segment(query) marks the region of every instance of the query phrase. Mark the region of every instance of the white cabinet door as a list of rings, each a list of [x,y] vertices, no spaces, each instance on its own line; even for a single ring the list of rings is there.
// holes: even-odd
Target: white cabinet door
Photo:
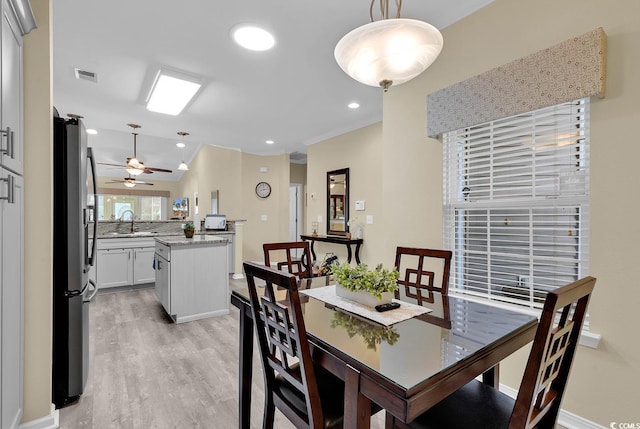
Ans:
[[[97,276],[99,289],[103,289],[112,287],[132,285],[133,281],[133,272],[132,249],[125,249],[119,248],[117,249],[106,249],[98,250],[98,264]]]
[[[153,247],[149,247],[145,248],[136,248],[132,249],[133,253],[133,285],[141,284],[152,283],[155,281],[155,271],[153,267],[153,260],[155,251]]]
[[[2,16],[2,30],[1,57],[2,61],[1,84],[2,88],[1,92],[2,110],[0,127],[3,131],[1,138],[1,149],[10,151],[1,155],[3,165],[21,174],[23,170],[22,123],[22,39],[18,23],[7,0],[2,0]]]
[[[0,428],[17,428],[22,415],[23,385],[23,334],[24,330],[23,313],[24,306],[23,301],[24,268],[23,255],[23,222],[24,216],[23,193],[23,178],[0,169],[0,178],[7,178],[10,173],[13,177],[13,204],[6,200],[0,200],[0,218],[1,240],[0,263],[2,268],[1,272],[0,295],[0,337],[1,387]],[[7,193],[7,187],[4,182],[0,182],[0,196],[5,197]]]

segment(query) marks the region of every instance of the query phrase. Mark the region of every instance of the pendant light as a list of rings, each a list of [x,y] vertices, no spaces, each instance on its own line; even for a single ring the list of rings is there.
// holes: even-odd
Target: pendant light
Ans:
[[[344,36],[337,44],[334,53],[335,59],[344,72],[354,79],[366,85],[383,87],[385,93],[392,84],[399,85],[416,77],[429,67],[439,55],[443,46],[443,37],[436,27],[423,21],[399,18],[403,0],[395,0],[397,10],[395,18],[389,18],[388,9],[389,0],[371,0],[370,9],[371,22],[355,29]],[[376,1],[380,2],[380,12],[381,20],[375,22],[373,12]]]
[[[189,168],[183,159],[182,161],[178,167],[178,170],[187,171],[189,170]],[[176,133],[179,135],[184,139],[184,137],[189,135],[189,133],[187,132],[181,132],[183,131]]]

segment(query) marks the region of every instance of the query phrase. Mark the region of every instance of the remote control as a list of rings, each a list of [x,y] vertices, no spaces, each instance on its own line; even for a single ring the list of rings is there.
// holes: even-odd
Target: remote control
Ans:
[[[382,304],[375,306],[376,311],[381,312],[388,311],[394,309],[396,309],[400,307],[400,303],[396,302],[392,302],[388,303]]]

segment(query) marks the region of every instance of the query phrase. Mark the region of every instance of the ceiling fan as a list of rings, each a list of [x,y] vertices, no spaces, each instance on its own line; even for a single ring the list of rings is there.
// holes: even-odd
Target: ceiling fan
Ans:
[[[111,183],[123,183],[126,187],[131,188],[135,187],[137,185],[144,185],[153,186],[153,183],[146,182],[141,180],[138,180],[130,175],[128,176],[121,180],[119,179],[114,179],[110,181],[106,182],[106,183],[110,184]]]
[[[156,171],[159,172],[163,172],[172,173],[172,170],[154,167],[145,166],[143,162],[137,159],[137,137],[138,133],[135,131],[142,126],[130,123],[131,124],[126,124],[133,129],[132,133],[134,137],[133,141],[134,145],[134,152],[133,157],[128,157],[125,165],[120,164],[102,163],[97,164],[117,167],[126,168],[130,176],[136,176],[143,173],[150,174]]]

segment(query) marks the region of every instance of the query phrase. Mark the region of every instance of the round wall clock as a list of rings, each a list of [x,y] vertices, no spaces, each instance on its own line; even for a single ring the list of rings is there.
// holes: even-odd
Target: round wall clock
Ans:
[[[261,198],[266,198],[270,195],[271,191],[271,186],[266,182],[259,182],[256,186],[255,191],[257,195]]]

